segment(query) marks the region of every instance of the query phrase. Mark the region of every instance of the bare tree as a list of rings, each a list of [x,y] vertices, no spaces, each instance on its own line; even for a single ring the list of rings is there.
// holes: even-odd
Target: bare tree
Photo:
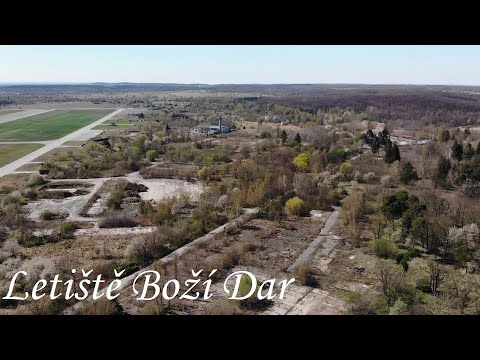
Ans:
[[[397,267],[387,260],[380,260],[377,264],[377,278],[380,282],[381,290],[386,299],[389,306],[392,306],[398,298],[400,291],[404,285],[404,277],[403,273],[399,271]]]
[[[428,264],[427,268],[427,272],[429,276],[430,280],[430,287],[433,296],[437,296],[439,287],[442,285],[445,279],[446,275],[446,271],[443,265],[440,264],[434,261],[430,261]]]
[[[465,274],[463,275],[457,275],[452,277],[451,286],[451,294],[453,298],[454,302],[459,309],[462,314],[463,314],[466,308],[473,304],[477,301],[476,297],[472,296],[478,290],[478,286],[477,282],[473,279],[471,275]]]

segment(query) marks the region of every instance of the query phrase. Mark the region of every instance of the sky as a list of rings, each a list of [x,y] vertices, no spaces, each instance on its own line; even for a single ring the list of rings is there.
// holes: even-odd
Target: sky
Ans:
[[[405,46],[344,46],[280,46],[276,45],[260,46],[226,45],[138,46],[134,45],[116,46],[105,45],[85,46],[75,45],[71,46],[13,45],[0,47],[0,83],[73,82],[130,82],[234,84],[322,83],[399,84],[480,85],[480,46],[431,46],[427,45]]]

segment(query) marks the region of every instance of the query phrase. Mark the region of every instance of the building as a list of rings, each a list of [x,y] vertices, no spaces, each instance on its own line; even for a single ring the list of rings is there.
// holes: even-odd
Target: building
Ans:
[[[231,132],[231,128],[227,126],[223,126],[221,122],[223,120],[219,119],[218,125],[210,124],[202,124],[194,127],[192,131],[194,133],[203,135],[208,136],[223,133],[227,133]]]

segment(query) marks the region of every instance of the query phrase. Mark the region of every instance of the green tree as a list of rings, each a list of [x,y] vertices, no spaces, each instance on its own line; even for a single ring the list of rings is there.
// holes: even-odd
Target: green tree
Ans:
[[[389,164],[391,164],[401,159],[400,154],[400,152],[397,144],[388,139],[386,144],[385,147],[385,152],[384,161]]]
[[[285,202],[285,207],[289,213],[296,216],[300,216],[306,212],[306,209],[305,204],[303,200],[297,196],[294,197],[289,199]]]
[[[158,153],[157,151],[152,149],[153,150],[148,150],[146,154],[147,159],[151,162],[155,161],[158,155]]]
[[[409,161],[401,165],[400,172],[400,180],[403,184],[407,185],[412,181],[418,180],[418,175],[416,171]]]
[[[471,143],[467,143],[466,147],[465,145],[464,155],[465,159],[469,160],[472,159],[475,154],[475,152]]]
[[[451,150],[451,154],[453,158],[459,161],[462,160],[463,154],[463,148],[461,144],[456,140],[455,140],[452,146]]]
[[[409,207],[409,195],[406,190],[402,189],[394,194],[384,197],[381,204],[380,209],[384,216],[393,224],[395,220],[400,218]]]
[[[294,139],[294,144],[296,145],[300,145],[302,140],[300,135],[301,134],[297,133]]]
[[[281,134],[281,138],[282,144],[285,144],[288,138],[288,135],[286,131],[284,130],[282,130]]]
[[[304,152],[295,157],[293,161],[293,162],[297,169],[301,171],[305,171],[309,169],[311,157],[309,153],[308,152]]]
[[[444,187],[446,184],[446,180],[448,176],[451,166],[450,160],[443,156],[440,156],[437,167],[436,174],[435,173],[434,183],[435,187],[439,186]]]

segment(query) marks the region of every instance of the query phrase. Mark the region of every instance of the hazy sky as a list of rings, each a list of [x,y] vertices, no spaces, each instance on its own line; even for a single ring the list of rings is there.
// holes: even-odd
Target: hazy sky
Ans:
[[[77,46],[0,46],[0,82],[152,82],[175,83],[326,83],[449,84],[480,85],[480,46],[266,46]]]

